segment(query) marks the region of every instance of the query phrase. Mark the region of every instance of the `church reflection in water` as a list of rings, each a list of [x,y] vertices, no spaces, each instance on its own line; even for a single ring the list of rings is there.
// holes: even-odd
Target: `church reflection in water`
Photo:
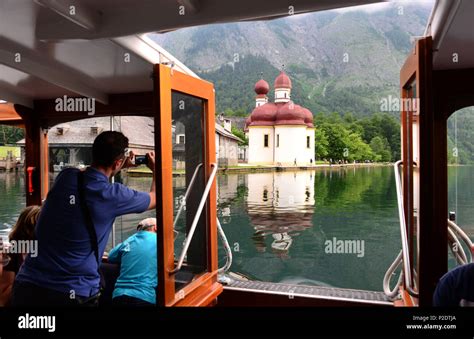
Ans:
[[[285,256],[293,243],[294,239],[303,231],[311,227],[315,204],[314,191],[314,171],[296,171],[294,172],[279,172],[255,174],[249,174],[247,180],[248,193],[247,200],[247,211],[255,231],[252,238],[258,251],[263,252],[267,251],[266,238],[271,236],[271,252]]]

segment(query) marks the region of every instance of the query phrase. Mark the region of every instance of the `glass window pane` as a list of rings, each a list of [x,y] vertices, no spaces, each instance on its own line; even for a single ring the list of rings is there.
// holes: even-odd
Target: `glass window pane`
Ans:
[[[154,150],[154,119],[150,117],[132,116],[111,116],[107,117],[96,117],[61,123],[48,129],[49,152],[50,188],[58,174],[63,168],[69,167],[84,168],[91,165],[92,159],[92,145],[95,138],[102,132],[112,130],[121,132],[128,137],[130,149],[137,155],[143,155]],[[148,211],[141,214],[134,214],[117,217],[115,221],[115,232],[110,235],[106,250],[107,252],[115,245],[123,241],[136,232],[136,227],[140,220],[149,217],[155,217],[155,211]],[[133,189],[146,192],[150,190],[151,182],[151,172],[143,165],[132,170],[124,170],[115,176],[114,180],[124,184]]]
[[[198,208],[204,193],[206,183],[204,169],[204,101],[178,92],[172,92],[172,132],[173,182],[175,237],[175,257],[177,261],[183,250],[185,240],[191,229],[196,217]],[[175,275],[177,291],[194,279],[199,274],[207,271],[207,219],[206,208],[204,207],[196,225],[196,229],[193,236],[181,270]]]
[[[22,129],[0,124],[0,139],[6,143],[0,145],[0,165],[2,168],[0,172],[0,239],[6,244],[10,233],[18,218],[21,211],[25,206],[25,178],[23,168],[25,159],[24,150],[24,130]],[[6,260],[7,256],[3,255],[3,259]],[[9,134],[3,134],[9,130]]]

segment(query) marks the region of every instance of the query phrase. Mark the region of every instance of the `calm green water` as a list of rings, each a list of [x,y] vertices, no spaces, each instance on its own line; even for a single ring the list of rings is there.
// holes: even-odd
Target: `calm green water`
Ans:
[[[400,249],[400,238],[396,203],[395,182],[392,167],[368,167],[356,169],[321,169],[314,171],[284,172],[222,175],[218,179],[218,215],[234,253],[234,260],[231,270],[255,279],[276,282],[327,285],[331,286],[382,291],[382,281],[384,273]],[[457,212],[458,223],[473,237],[474,233],[474,167],[454,167],[449,169],[449,209]],[[24,203],[23,179],[21,175],[0,173],[0,234],[5,236],[9,228],[15,221]],[[364,255],[352,254],[326,253],[326,240],[363,240]],[[133,233],[138,219],[153,215],[153,211],[142,215],[130,215],[116,220],[116,241],[120,242]],[[150,178],[128,178],[124,182],[135,189],[149,190]],[[182,179],[174,178],[175,194],[183,191],[184,183]],[[219,253],[223,265],[224,251],[220,248]]]
[[[232,270],[245,274],[252,278],[266,281],[324,285],[375,290],[381,290],[383,275],[397,253],[400,246],[394,176],[390,167],[369,168],[266,173],[221,177],[219,203],[221,220],[232,247],[240,251],[235,252]],[[341,240],[364,240],[364,257],[359,257],[355,254],[334,254],[326,253],[325,241],[334,239]]]

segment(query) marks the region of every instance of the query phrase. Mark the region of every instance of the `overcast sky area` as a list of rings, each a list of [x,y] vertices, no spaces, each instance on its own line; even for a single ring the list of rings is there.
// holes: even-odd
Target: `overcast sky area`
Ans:
[[[348,7],[334,10],[340,12],[359,11],[363,11],[371,13],[387,9],[390,5],[394,7],[405,5],[403,4],[410,5],[416,4],[421,5],[432,8],[434,6],[435,0],[393,0],[381,3],[373,4],[358,6]]]

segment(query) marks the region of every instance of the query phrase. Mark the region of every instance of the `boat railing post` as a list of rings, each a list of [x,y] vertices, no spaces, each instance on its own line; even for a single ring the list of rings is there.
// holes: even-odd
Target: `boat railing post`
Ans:
[[[173,274],[177,272],[181,269],[182,265],[195,231],[199,220],[213,183],[216,176],[217,170],[218,167],[216,163],[210,163],[213,168],[208,181],[205,188],[203,195],[199,204],[194,218],[186,238],[184,244],[182,251],[178,260],[177,267],[169,273]]]
[[[409,254],[408,241],[405,216],[403,202],[403,196],[401,187],[400,172],[399,168],[404,163],[401,159],[394,164],[396,185],[398,207],[400,228],[401,235],[402,249],[403,272],[404,278],[405,287],[409,294],[416,297],[418,296],[418,293],[413,289],[412,284],[412,271]]]

